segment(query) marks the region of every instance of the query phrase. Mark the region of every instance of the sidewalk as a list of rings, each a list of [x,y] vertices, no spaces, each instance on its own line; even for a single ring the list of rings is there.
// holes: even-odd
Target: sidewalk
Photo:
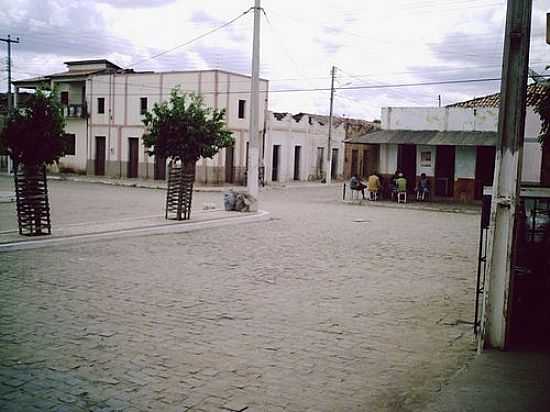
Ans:
[[[105,176],[94,176],[66,174],[48,174],[48,180],[63,180],[67,181],[91,183],[130,187],[157,189],[167,189],[167,182],[162,180],[158,180],[138,178],[116,178]],[[272,183],[260,188],[261,191],[284,189],[292,189],[320,187],[321,188],[332,187],[336,188],[341,187],[342,182],[333,183],[329,185],[318,182],[303,182],[278,183]],[[192,189],[196,192],[223,192],[231,189],[238,190],[245,190],[246,186],[235,184],[203,185],[195,183]]]
[[[423,410],[427,412],[532,412],[546,412],[550,410],[550,354],[488,351],[477,356],[471,364],[459,371]]]
[[[269,212],[259,211],[255,213],[228,212],[223,210],[215,209],[193,212],[190,220],[183,221],[171,220],[166,220],[164,216],[156,215],[96,222],[86,222],[53,226],[51,235],[37,236],[20,236],[17,230],[9,230],[0,232],[0,252],[7,251],[33,248],[85,239],[92,239],[131,236],[136,234],[143,235],[186,232],[205,228],[231,224],[247,223],[264,221],[269,219]]]
[[[374,207],[384,207],[397,209],[420,210],[451,213],[460,213],[477,215],[481,213],[481,204],[460,203],[449,201],[420,201],[412,200],[405,203],[397,203],[396,201],[384,200],[371,201],[358,199],[360,200],[341,200],[344,204],[348,205]]]

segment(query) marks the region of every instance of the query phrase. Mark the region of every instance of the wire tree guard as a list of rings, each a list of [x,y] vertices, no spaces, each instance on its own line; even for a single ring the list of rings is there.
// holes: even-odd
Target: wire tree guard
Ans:
[[[169,162],[169,169],[167,189],[166,206],[165,219],[189,220],[191,215],[191,205],[192,201],[193,185],[195,177],[195,164],[188,164],[184,165],[183,162]]]
[[[33,236],[51,234],[51,224],[46,173],[46,169],[45,165],[24,165],[20,163],[15,166],[14,175],[16,199],[17,215],[19,230],[19,234],[29,236]]]

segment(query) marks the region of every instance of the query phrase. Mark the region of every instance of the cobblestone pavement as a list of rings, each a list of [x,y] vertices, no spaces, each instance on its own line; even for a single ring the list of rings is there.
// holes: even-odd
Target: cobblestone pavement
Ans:
[[[473,357],[471,326],[462,322],[472,320],[479,216],[341,204],[336,188],[272,191],[261,193],[261,206],[273,215],[269,222],[229,226],[189,233],[79,242],[41,249],[0,254],[0,411],[111,411],[115,410],[194,411],[419,411],[448,378]],[[162,210],[162,192],[59,182],[50,184],[55,220],[62,223],[154,214]],[[222,194],[207,194],[194,200],[222,203]],[[0,225],[14,213],[0,203]]]

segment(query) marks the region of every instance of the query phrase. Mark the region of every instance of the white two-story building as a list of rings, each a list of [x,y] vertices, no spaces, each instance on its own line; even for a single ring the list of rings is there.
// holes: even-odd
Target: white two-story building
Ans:
[[[120,177],[135,177],[165,179],[166,159],[156,159],[146,154],[142,138],[144,131],[143,114],[152,108],[154,104],[168,99],[170,92],[177,87],[186,92],[195,92],[203,97],[206,105],[226,111],[226,122],[235,139],[235,146],[223,150],[211,159],[200,159],[196,167],[196,181],[202,183],[239,182],[243,180],[246,167],[249,116],[250,76],[219,70],[156,72],[138,72],[120,67],[106,60],[85,60],[66,63],[67,71],[40,77],[15,81],[15,97],[21,89],[57,88],[65,109],[67,134],[72,138],[66,154],[58,163],[61,171]],[[260,97],[259,101],[260,125],[263,125],[267,104],[268,81],[261,79],[260,84]]]

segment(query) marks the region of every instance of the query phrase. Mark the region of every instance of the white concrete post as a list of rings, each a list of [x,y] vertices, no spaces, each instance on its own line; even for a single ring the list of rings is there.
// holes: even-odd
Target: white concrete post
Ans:
[[[508,0],[499,114],[497,151],[493,189],[488,254],[488,274],[484,287],[485,292],[484,297],[481,337],[479,344],[479,351],[485,346],[505,349],[510,318],[511,284],[516,212],[519,200],[526,105],[527,80],[531,23],[532,0]]]
[[[251,93],[250,98],[250,115],[249,138],[249,153],[247,177],[247,187],[248,191],[254,198],[258,199],[259,190],[258,183],[259,149],[258,141],[259,121],[258,115],[259,103],[259,82],[260,36],[260,24],[261,0],[255,0],[254,13],[254,31],[253,42],[252,65]]]

